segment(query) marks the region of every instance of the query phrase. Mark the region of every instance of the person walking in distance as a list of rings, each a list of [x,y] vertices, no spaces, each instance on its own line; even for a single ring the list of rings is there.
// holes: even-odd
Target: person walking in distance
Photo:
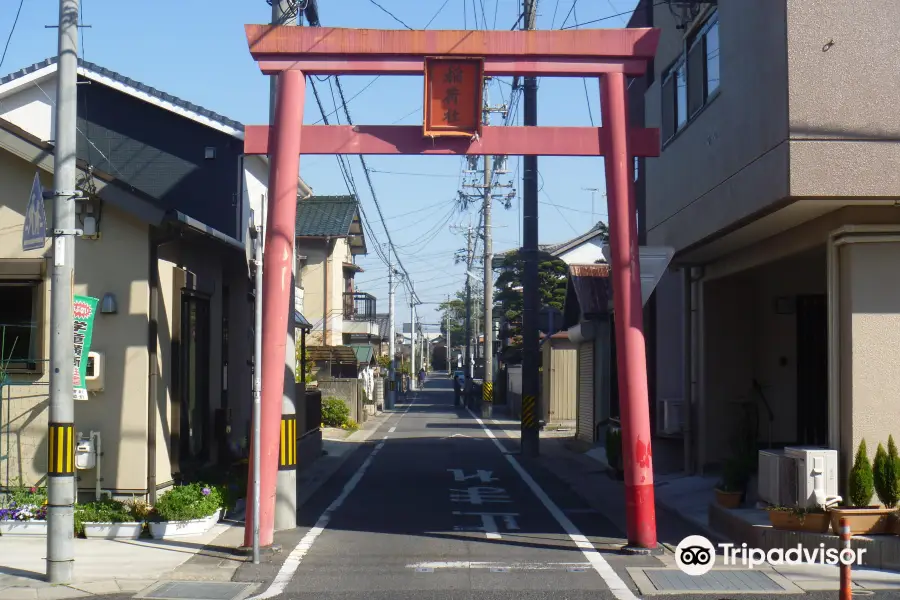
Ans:
[[[459,408],[461,401],[461,397],[462,387],[460,383],[460,378],[454,376],[453,379],[455,406]]]
[[[425,379],[426,375],[424,368],[421,368],[418,374],[418,377],[420,388],[424,386]]]

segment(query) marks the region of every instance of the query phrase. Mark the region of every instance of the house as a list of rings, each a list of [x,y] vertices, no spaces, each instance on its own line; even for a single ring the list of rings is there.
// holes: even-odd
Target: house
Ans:
[[[376,318],[376,300],[374,296],[355,290],[354,275],[363,270],[355,262],[355,257],[366,254],[366,243],[357,199],[352,196],[313,196],[298,202],[295,250],[297,262],[296,293],[298,298],[302,298],[303,313],[313,326],[306,343],[311,346],[339,346],[354,343],[377,344],[380,333]]]
[[[242,156],[242,124],[86,61],[79,61],[78,112],[78,187],[88,199],[78,201],[79,221],[93,220],[97,234],[76,238],[74,294],[100,300],[93,319],[86,390],[75,403],[75,429],[86,437],[97,431],[103,447],[102,472],[78,471],[78,486],[83,494],[93,491],[98,474],[103,489],[117,496],[144,496],[154,500],[159,491],[242,454],[249,436],[253,313],[248,227],[251,210],[259,211],[268,170],[264,159]],[[0,78],[0,182],[4,199],[0,209],[0,318],[6,376],[0,386],[0,487],[41,482],[47,472],[51,247],[26,251],[21,247],[26,207],[36,172],[44,189],[52,189],[56,61],[51,59]]]
[[[655,399],[678,409],[688,471],[703,473],[730,455],[729,440],[747,426],[762,446],[820,445],[839,450],[841,478],[845,480],[857,445],[863,437],[872,448],[900,430],[896,361],[900,326],[900,287],[896,285],[900,248],[900,178],[896,99],[900,78],[881,66],[892,63],[894,33],[883,26],[900,18],[900,7],[887,2],[862,6],[850,0],[835,0],[819,11],[801,3],[720,0],[683,15],[665,4],[645,2],[640,13],[662,32],[652,80],[646,83],[644,123],[662,129],[661,157],[647,160],[636,176],[645,188],[647,244],[674,247],[673,267],[656,290]]]
[[[577,348],[577,406],[575,410],[576,430],[575,439],[583,445],[590,446],[605,439],[605,430],[610,418],[619,418],[616,372],[614,322],[610,268],[604,264],[569,265],[565,305],[563,313],[563,326],[569,341]]]

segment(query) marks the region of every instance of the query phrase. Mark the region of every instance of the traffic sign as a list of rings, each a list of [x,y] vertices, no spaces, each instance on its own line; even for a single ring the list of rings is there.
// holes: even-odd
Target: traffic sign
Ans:
[[[46,220],[45,207],[42,188],[40,182],[38,173],[36,171],[30,197],[26,208],[25,221],[23,227],[22,247],[23,251],[35,250],[44,248],[46,241]]]

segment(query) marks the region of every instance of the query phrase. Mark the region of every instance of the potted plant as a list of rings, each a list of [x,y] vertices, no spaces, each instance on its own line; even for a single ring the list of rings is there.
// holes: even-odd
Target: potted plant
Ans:
[[[208,531],[218,522],[222,508],[222,495],[218,488],[200,483],[193,483],[173,488],[162,495],[157,502],[150,516],[150,532],[153,538],[158,539],[183,536],[202,535]]]
[[[733,509],[739,507],[743,499],[743,497],[749,477],[749,473],[744,465],[744,461],[739,457],[732,457],[725,463],[722,478],[715,488],[715,492],[717,503],[725,508]]]
[[[87,538],[114,539],[137,539],[142,533],[145,514],[139,515],[135,503],[130,505],[110,498],[76,506],[75,513],[75,535],[82,535]]]
[[[767,508],[770,521],[774,529],[792,531],[802,531],[820,533],[826,533],[830,525],[830,516],[824,508],[818,507],[794,507],[775,506]]]
[[[849,493],[849,505],[830,509],[832,530],[836,535],[840,533],[840,522],[842,518],[846,518],[851,530],[852,535],[880,534],[886,533],[889,523],[889,517],[895,510],[871,505],[871,500],[875,492],[875,481],[872,465],[868,458],[865,440],[862,439],[858,448],[848,481]]]
[[[25,488],[21,485],[10,490],[6,502],[0,505],[0,534],[7,536],[46,536],[47,530],[47,494],[46,489],[35,486]]]

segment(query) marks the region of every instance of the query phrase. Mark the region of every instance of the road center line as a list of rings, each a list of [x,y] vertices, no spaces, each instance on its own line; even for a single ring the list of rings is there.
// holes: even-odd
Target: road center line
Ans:
[[[394,426],[389,429],[388,433],[392,433],[396,430],[396,426]]]
[[[638,600],[625,583],[592,544],[557,506],[524,468],[518,462],[513,455],[509,454],[493,433],[476,414],[467,408],[469,413],[492,440],[524,482],[553,516],[569,537],[582,552],[593,568],[601,577],[618,600]]]
[[[315,540],[327,527],[333,514],[344,502],[359,483],[372,463],[375,457],[384,446],[388,437],[384,436],[367,457],[350,479],[345,484],[340,495],[332,502],[320,516],[313,527],[307,532],[288,556],[273,581],[263,593],[253,597],[248,600],[264,600],[276,597],[284,592],[300,565],[302,560],[310,550]],[[399,415],[398,422],[407,414],[417,398],[413,398],[404,412]]]

